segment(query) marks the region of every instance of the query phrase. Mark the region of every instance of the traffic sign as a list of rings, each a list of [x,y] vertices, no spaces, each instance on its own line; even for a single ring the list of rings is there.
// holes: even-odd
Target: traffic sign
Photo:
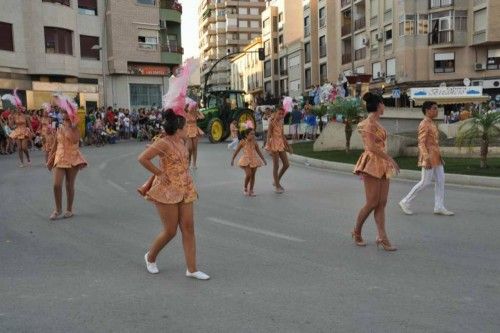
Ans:
[[[397,99],[401,97],[401,90],[398,88],[394,88],[392,91],[392,97]]]

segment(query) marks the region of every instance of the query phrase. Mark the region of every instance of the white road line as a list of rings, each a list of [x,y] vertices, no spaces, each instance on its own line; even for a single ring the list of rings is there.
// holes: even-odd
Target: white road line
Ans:
[[[109,180],[106,180],[108,184],[115,188],[116,189],[122,192],[123,193],[128,193],[126,189],[112,181],[108,179]]]
[[[208,217],[207,219],[213,222],[223,225],[241,229],[244,230],[249,231],[267,236],[272,237],[298,242],[305,242],[305,240],[286,235],[262,229],[255,228],[242,225],[238,224],[228,221],[213,217]]]

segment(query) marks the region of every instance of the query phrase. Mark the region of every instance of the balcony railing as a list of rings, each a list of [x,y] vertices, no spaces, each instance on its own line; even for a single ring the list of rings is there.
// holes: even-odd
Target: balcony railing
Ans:
[[[304,37],[307,37],[311,35],[311,27],[309,26],[305,26],[304,29]]]
[[[366,58],[366,47],[356,50],[355,51],[355,60],[361,60]]]
[[[351,26],[349,25],[345,25],[341,27],[341,36],[343,36],[347,35],[351,33]]]
[[[428,34],[428,44],[431,45],[445,44],[449,44],[454,42],[454,31],[452,30],[445,30],[443,31],[438,31],[432,32]]]
[[[161,0],[160,3],[160,8],[165,9],[170,9],[175,10],[181,13],[182,13],[182,5],[175,0]]]
[[[352,61],[352,57],[350,53],[346,54],[343,54],[342,57],[342,64],[344,64],[348,63]]]
[[[162,45],[161,47],[161,51],[163,52],[176,53],[183,54],[184,52],[183,48],[177,45]]]
[[[437,8],[453,6],[454,4],[454,0],[429,0],[429,9],[433,9]]]
[[[357,30],[365,28],[366,24],[366,18],[364,17],[362,17],[355,20],[355,30]]]
[[[341,0],[341,8],[345,7],[351,4],[351,0]]]

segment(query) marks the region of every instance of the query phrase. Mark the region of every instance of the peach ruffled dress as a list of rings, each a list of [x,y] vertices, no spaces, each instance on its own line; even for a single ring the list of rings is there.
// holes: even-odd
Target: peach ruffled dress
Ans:
[[[395,174],[394,170],[390,162],[383,158],[373,152],[376,149],[386,151],[387,131],[379,124],[370,118],[367,118],[358,124],[357,129],[360,134],[364,144],[364,151],[359,158],[355,166],[353,173],[358,174],[367,174],[376,178],[389,178]]]
[[[273,118],[270,122],[268,132],[268,137],[265,149],[270,152],[282,152],[286,150],[286,146],[284,140],[283,119],[279,120]]]
[[[198,196],[193,180],[189,172],[188,151],[183,142],[176,142],[168,136],[157,140],[150,146],[159,152],[160,166],[163,175],[155,177],[151,187],[146,193],[145,198],[154,202],[165,204],[190,203],[195,201]]]
[[[243,146],[243,154],[239,160],[238,164],[240,167],[244,167],[257,168],[263,166],[264,164],[262,160],[258,154],[256,148],[256,144],[255,140],[249,141],[245,140],[240,141]]]
[[[69,130],[61,127],[57,130],[56,137],[56,142],[54,163],[54,167],[59,168],[70,168],[74,167],[83,168],[87,166],[88,164],[81,153],[79,149],[79,141],[74,142],[72,135]]]
[[[197,125],[198,116],[197,113],[189,112],[188,111],[186,118],[187,134],[188,138],[194,138],[198,136],[203,135],[204,133]]]
[[[16,127],[14,131],[11,132],[10,137],[12,139],[16,140],[20,140],[29,139],[32,135],[31,130],[27,127],[26,122],[27,124],[27,117],[21,114],[17,114],[13,116],[14,118],[14,122]]]

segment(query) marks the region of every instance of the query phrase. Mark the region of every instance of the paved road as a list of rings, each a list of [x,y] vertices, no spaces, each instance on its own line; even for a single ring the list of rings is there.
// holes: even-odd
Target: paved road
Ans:
[[[134,189],[148,177],[135,160],[143,145],[132,143],[82,149],[91,164],[78,177],[75,216],[72,220],[47,221],[52,209],[51,177],[45,168],[17,169],[15,157],[0,158],[0,332],[373,332],[500,332],[500,226],[498,218],[500,191],[453,187],[447,187],[447,206],[458,214],[451,219],[432,215],[432,189],[420,197],[414,209],[419,214],[409,217],[402,215],[395,203],[409,190],[412,182],[393,181],[387,213],[390,238],[400,249],[395,253],[387,253],[374,247],[375,232],[373,221],[369,221],[364,236],[371,243],[365,249],[354,246],[349,236],[357,210],[363,202],[363,192],[359,178],[294,165],[284,181],[287,192],[280,196],[271,191],[270,166],[257,173],[256,199],[242,196],[242,171],[229,167],[229,154],[223,145],[200,144],[200,166],[195,176],[200,195],[196,210],[199,268],[213,276],[207,283],[183,277],[185,269],[180,240],[175,240],[158,258],[161,274],[153,276],[145,272],[143,254],[161,226],[152,205],[137,196]],[[41,162],[41,155],[35,152],[34,161]]]

